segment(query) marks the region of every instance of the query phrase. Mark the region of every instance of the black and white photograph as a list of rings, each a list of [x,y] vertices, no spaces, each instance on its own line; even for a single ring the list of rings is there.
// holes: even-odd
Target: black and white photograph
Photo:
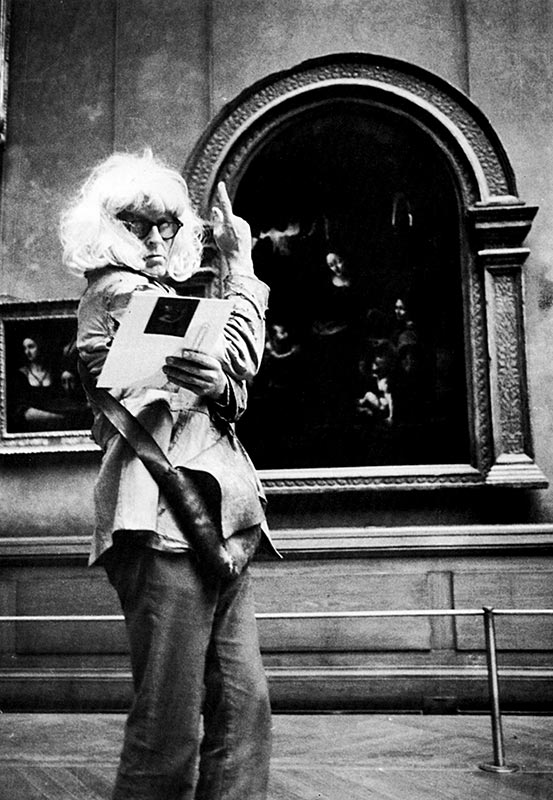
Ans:
[[[490,800],[552,800],[553,786],[553,0],[0,0],[0,800]]]

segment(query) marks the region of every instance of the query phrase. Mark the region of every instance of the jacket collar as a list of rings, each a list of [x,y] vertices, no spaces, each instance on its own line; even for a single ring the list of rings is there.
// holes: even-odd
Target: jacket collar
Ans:
[[[161,281],[142,271],[134,269],[126,265],[120,265],[110,264],[103,267],[92,270],[85,273],[85,276],[89,283],[89,284],[93,282],[108,271],[122,271],[141,276],[147,280],[151,284],[166,291],[169,291],[169,287]]]

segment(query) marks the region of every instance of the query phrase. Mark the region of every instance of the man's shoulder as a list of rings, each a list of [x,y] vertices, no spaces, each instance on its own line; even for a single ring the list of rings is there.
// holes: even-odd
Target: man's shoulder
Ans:
[[[136,271],[129,268],[123,268],[115,266],[108,266],[93,272],[89,277],[88,291],[94,291],[103,292],[110,289],[128,291],[140,286],[147,286],[149,282],[147,277]]]

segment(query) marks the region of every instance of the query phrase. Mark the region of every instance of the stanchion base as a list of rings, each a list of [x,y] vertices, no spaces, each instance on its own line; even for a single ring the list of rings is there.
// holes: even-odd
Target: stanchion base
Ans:
[[[498,765],[485,763],[479,765],[479,769],[490,772],[497,773],[515,773],[520,771],[520,766],[512,764],[510,765]]]

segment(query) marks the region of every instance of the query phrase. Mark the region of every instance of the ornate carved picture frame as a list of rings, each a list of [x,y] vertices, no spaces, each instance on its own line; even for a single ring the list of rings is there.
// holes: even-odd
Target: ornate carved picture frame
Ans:
[[[7,115],[8,93],[8,70],[9,50],[10,28],[10,4],[11,0],[0,0],[0,146],[5,145],[7,133]]]
[[[404,489],[493,485],[541,488],[548,483],[533,460],[526,376],[522,268],[530,250],[523,244],[537,209],[521,202],[506,153],[490,123],[465,95],[433,74],[395,59],[352,53],[312,60],[255,84],[220,112],[196,147],[184,170],[192,195],[203,214],[208,212],[217,182],[225,179],[237,211],[250,220],[258,248],[257,271],[272,287],[267,329],[278,341],[268,338],[266,362],[273,364],[254,382],[244,437],[270,493],[383,488]],[[348,284],[359,307],[337,320],[339,301],[331,301],[334,317],[322,314],[323,275],[328,257],[339,255],[341,276],[326,274],[326,287]],[[401,371],[402,347],[398,336],[409,321],[411,332],[404,336],[425,368],[419,372],[422,403]],[[303,357],[291,380],[283,367],[286,351]],[[416,406],[412,441],[398,420],[402,404],[407,418]],[[354,378],[343,405],[336,400],[347,384],[344,370],[347,359]],[[390,346],[387,366],[378,357],[380,340]],[[399,300],[405,311],[400,326],[392,311]],[[407,248],[410,253],[405,273],[399,270]],[[348,336],[332,338],[344,323]],[[389,251],[396,239],[401,245],[392,258]],[[399,401],[402,382],[410,391]],[[446,299],[449,311],[437,307]],[[325,405],[333,405],[325,419]]]

